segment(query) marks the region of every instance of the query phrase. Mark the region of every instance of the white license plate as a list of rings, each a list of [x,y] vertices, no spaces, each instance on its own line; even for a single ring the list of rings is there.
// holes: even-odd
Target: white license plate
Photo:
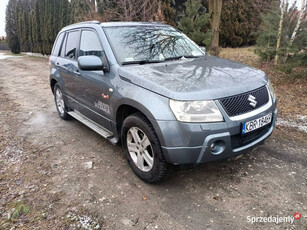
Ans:
[[[258,118],[254,120],[243,123],[242,132],[242,134],[245,134],[249,132],[253,131],[262,127],[270,123],[271,123],[272,117],[272,113],[271,113],[259,118]]]

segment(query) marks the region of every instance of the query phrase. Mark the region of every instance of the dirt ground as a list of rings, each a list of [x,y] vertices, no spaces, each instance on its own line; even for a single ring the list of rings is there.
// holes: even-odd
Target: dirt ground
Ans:
[[[279,98],[289,94],[291,99],[281,99],[279,123],[273,134],[263,145],[239,158],[205,164],[191,169],[175,169],[165,182],[154,185],[144,183],[134,175],[125,160],[120,146],[114,146],[76,120],[64,121],[58,117],[48,82],[48,60],[44,58],[22,56],[3,58],[3,52],[0,56],[0,229],[177,229],[307,229],[307,140],[305,131],[306,123],[306,88],[295,90],[273,81]],[[297,212],[301,213],[301,218],[292,223],[249,223],[247,217],[283,217],[292,216]],[[288,106],[294,106],[292,111]]]

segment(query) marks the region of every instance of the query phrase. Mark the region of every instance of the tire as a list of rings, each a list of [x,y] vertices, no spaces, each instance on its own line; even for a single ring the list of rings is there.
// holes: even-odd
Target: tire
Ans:
[[[54,89],[54,97],[57,111],[60,118],[64,120],[67,120],[71,118],[69,114],[67,112],[67,109],[68,111],[64,98],[63,99],[63,94],[58,84],[55,84]]]
[[[155,183],[159,182],[163,180],[167,177],[168,171],[168,165],[164,158],[158,138],[152,126],[148,120],[140,113],[136,113],[127,117],[124,121],[122,126],[121,135],[122,146],[126,156],[128,162],[130,166],[134,172],[139,178],[148,183]]]

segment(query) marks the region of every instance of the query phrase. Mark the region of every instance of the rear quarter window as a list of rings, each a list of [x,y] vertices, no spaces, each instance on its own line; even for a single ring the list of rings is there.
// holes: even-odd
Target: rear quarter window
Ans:
[[[62,47],[60,51],[60,55],[61,57],[65,57],[65,50],[67,38],[67,34],[65,34],[64,37],[64,39]]]
[[[77,49],[79,41],[79,31],[72,31],[74,32],[69,32],[66,39],[67,40],[66,42],[65,57],[71,59],[76,59],[77,53]]]
[[[64,33],[60,33],[58,37],[53,48],[52,53],[53,56],[58,56],[59,54],[59,53],[62,43],[64,35]]]

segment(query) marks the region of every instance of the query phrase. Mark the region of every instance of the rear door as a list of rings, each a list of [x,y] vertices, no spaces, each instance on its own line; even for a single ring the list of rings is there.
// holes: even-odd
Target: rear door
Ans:
[[[57,78],[59,73],[58,70],[58,66],[56,65],[57,61],[59,58],[61,46],[62,46],[65,35],[65,32],[63,32],[58,35],[55,43],[52,50],[49,61],[50,71],[50,77],[54,77]]]
[[[65,87],[64,92],[67,97],[69,102],[70,103],[67,104],[72,105],[76,99],[76,95],[75,84],[79,73],[78,72],[77,58],[78,54],[78,47],[80,35],[80,30],[72,30],[74,31],[70,31],[66,32],[64,41],[61,50],[60,55],[57,59],[56,62],[56,66],[58,67],[60,75]]]
[[[86,107],[79,112],[81,112],[92,120],[106,128],[111,130],[110,115],[110,95],[109,89],[111,88],[110,79],[110,74],[103,71],[87,71],[79,70],[79,76],[76,83],[75,87],[76,93],[77,91],[76,97],[77,101]],[[93,55],[97,56],[103,60],[105,54],[104,53],[102,43],[96,31],[92,29],[82,29],[81,33],[80,42],[80,47],[79,56]]]

